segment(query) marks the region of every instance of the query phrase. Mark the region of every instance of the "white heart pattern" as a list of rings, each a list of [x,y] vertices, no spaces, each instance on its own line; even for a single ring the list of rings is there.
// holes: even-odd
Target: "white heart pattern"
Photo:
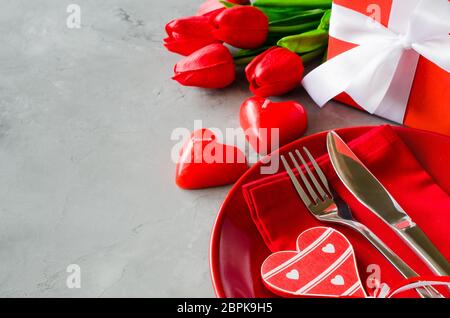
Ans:
[[[293,269],[293,270],[289,271],[291,272],[286,273],[286,276],[288,279],[297,280],[299,279],[299,274],[298,270]]]
[[[345,284],[345,282],[343,276],[339,275],[336,275],[331,281],[332,284],[337,286],[341,286]]]
[[[333,244],[330,243],[328,244],[322,248],[322,251],[326,253],[331,254],[335,253],[335,248]]]

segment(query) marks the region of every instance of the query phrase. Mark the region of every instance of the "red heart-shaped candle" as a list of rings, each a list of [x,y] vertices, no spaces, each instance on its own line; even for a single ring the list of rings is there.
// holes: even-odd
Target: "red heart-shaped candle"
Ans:
[[[205,129],[201,129],[193,132],[180,151],[180,157],[176,167],[176,182],[179,187],[186,189],[197,189],[209,187],[225,185],[235,182],[248,168],[247,160],[243,152],[236,147],[218,143],[214,134],[211,130]]]
[[[334,229],[325,227],[316,227],[307,230],[298,236],[297,243],[297,251],[283,251],[274,253],[267,258],[262,265],[261,272],[264,283],[272,292],[284,297],[297,297],[301,296],[322,297],[367,297],[360,280],[353,249],[350,243],[344,235]]]
[[[307,114],[303,106],[294,101],[278,102],[272,102],[268,99],[261,97],[251,97],[245,101],[241,106],[240,113],[240,124],[245,134],[248,141],[257,152],[261,154],[266,154],[301,137],[305,133],[307,126]],[[278,129],[278,131],[271,130]]]

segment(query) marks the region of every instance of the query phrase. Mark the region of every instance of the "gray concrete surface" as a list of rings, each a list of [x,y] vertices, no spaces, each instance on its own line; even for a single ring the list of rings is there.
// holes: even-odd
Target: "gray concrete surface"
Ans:
[[[192,128],[194,120],[201,119],[205,125],[223,129],[238,126],[238,112],[240,104],[250,93],[242,76],[228,89],[212,91],[182,87],[170,79],[173,66],[180,57],[165,51],[161,44],[165,23],[173,18],[192,14],[201,1],[169,0],[162,1],[126,0],[2,0],[0,15],[0,190],[0,297],[133,297],[214,297],[208,266],[208,248],[210,231],[217,211],[229,187],[190,192],[178,189],[174,182],[174,165],[169,158],[174,143],[169,136],[175,127]],[[310,117],[308,134],[331,128],[382,123],[382,120],[342,106],[332,104],[321,110],[314,105],[301,88],[283,99],[297,99],[307,107]],[[81,7],[81,29],[69,29],[66,25],[66,7],[74,2]],[[78,264],[81,269],[81,288],[70,289],[66,285],[68,264]]]

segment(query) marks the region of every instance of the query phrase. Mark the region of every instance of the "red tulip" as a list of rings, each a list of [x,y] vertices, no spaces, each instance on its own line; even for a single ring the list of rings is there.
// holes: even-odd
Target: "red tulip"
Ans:
[[[213,34],[213,27],[208,17],[202,16],[192,16],[173,20],[166,25],[166,30],[168,37],[164,39],[164,45],[169,51],[181,54],[182,55],[188,55],[207,45],[214,43],[220,43],[220,41],[215,38]]]
[[[216,38],[236,47],[246,49],[257,48],[264,44],[267,38],[269,27],[269,22],[267,16],[260,10],[255,7],[249,6],[236,6],[222,11],[212,20],[215,28],[213,32]]]
[[[208,88],[221,88],[227,86],[233,82],[235,78],[235,67],[233,58],[229,50],[223,44],[211,44],[186,57],[175,65],[173,79],[186,86],[194,86]]]
[[[304,69],[301,57],[287,49],[278,47],[273,47],[258,55],[245,69],[247,79],[250,83],[250,89],[255,95],[265,97],[282,95],[292,90],[296,87],[300,85],[302,78]]]
[[[199,8],[197,12],[197,15],[206,15],[210,17],[212,17],[216,15],[225,9],[225,6],[218,0],[206,0]],[[251,1],[247,0],[230,0],[226,1],[228,2],[240,5],[249,5]]]

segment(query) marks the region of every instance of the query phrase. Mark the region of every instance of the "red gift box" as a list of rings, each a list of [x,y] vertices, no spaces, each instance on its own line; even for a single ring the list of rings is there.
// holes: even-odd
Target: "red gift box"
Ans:
[[[441,133],[446,135],[450,135],[450,73],[435,64],[424,57],[420,56],[415,74],[414,79],[407,104],[406,112],[403,121],[404,125],[416,128],[428,130]],[[389,22],[393,0],[334,0],[334,4],[336,4],[369,16],[374,13],[370,10],[374,4],[378,5],[380,16],[380,23],[387,27]],[[356,47],[357,45],[334,38],[330,35],[328,54],[328,59],[331,59],[340,54]],[[359,109],[363,109],[346,93],[342,93],[334,98],[339,101]]]

